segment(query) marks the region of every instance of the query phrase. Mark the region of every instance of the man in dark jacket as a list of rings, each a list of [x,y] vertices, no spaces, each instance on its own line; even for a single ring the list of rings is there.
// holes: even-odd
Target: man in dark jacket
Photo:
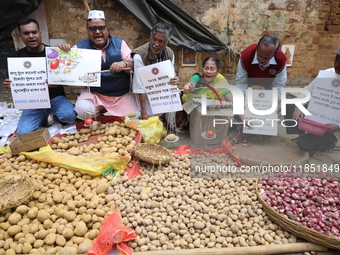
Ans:
[[[49,92],[51,108],[35,109],[24,109],[20,118],[18,125],[17,134],[20,135],[31,132],[40,128],[46,124],[49,114],[52,114],[54,119],[61,124],[65,125],[74,122],[76,118],[76,114],[74,110],[74,106],[65,96],[64,90],[63,86],[57,85],[49,85]],[[25,18],[18,23],[18,28],[20,33],[20,37],[26,46],[10,55],[9,57],[46,57],[45,50],[46,45],[42,43],[42,37],[38,22],[32,18]],[[6,78],[3,83],[5,88],[10,88],[12,81]]]

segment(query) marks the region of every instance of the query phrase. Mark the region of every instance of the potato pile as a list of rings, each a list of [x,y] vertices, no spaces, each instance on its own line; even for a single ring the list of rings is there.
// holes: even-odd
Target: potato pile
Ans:
[[[258,201],[255,190],[256,179],[207,179],[190,177],[190,157],[174,155],[174,160],[165,166],[159,166],[154,170],[152,164],[144,164],[141,170],[142,176],[129,180],[127,176],[112,181],[108,192],[112,194],[117,207],[122,213],[124,224],[136,230],[138,237],[129,244],[136,251],[175,250],[180,249],[207,248],[240,247],[273,244],[292,243],[296,242],[296,237],[281,229],[275,223],[271,222]],[[211,161],[210,155],[206,155],[206,165]],[[198,157],[202,160],[203,155]]]
[[[99,121],[98,124],[93,125],[88,128],[81,129],[73,135],[69,135],[61,137],[62,138],[54,137],[52,140],[53,143],[51,147],[56,151],[63,152],[76,156],[81,155],[91,155],[99,153],[117,153],[123,156],[130,153],[133,149],[136,144],[135,138],[137,134],[137,130],[126,127],[126,124],[116,121],[112,123],[101,124]],[[97,139],[93,142],[99,142],[86,144],[90,136],[94,136],[98,135]]]
[[[25,156],[21,155],[22,156],[0,159],[1,168],[0,175],[0,179],[9,174],[18,175],[26,175],[34,179],[36,183],[36,189],[32,196],[30,201],[17,207],[0,212],[0,254],[83,254],[87,252],[91,246],[93,241],[99,233],[99,230],[105,216],[115,210],[115,205],[112,196],[108,195],[104,198],[97,196],[106,192],[109,187],[108,180],[104,178],[98,181],[92,180],[91,176],[74,173],[63,168],[55,167],[49,164],[32,160],[28,160]]]
[[[280,228],[269,220],[255,196],[255,179],[207,179],[190,177],[190,156],[185,155],[181,156],[175,155],[170,163],[163,166],[140,162],[142,175],[130,181],[125,173],[114,181],[111,174],[94,181],[91,176],[73,172],[49,164],[27,159],[24,155],[14,156],[7,154],[0,159],[0,179],[11,174],[27,175],[36,181],[36,189],[30,200],[20,206],[0,212],[0,255],[23,254],[86,254],[98,234],[104,217],[114,211],[117,206],[121,210],[124,224],[136,230],[138,238],[128,244],[136,251],[189,249],[206,247],[213,248],[288,243],[296,242],[296,238]],[[110,124],[98,124],[86,129],[81,130],[75,134],[55,139],[52,146],[55,150],[71,154],[71,149],[78,149],[80,152],[72,155],[87,155],[103,152],[107,149],[115,148],[114,151],[122,155],[130,151],[129,146],[134,146],[137,132],[117,122]],[[227,155],[218,156],[206,154],[192,157],[196,164],[209,164],[214,156],[217,162]],[[99,135],[95,140],[99,144],[87,143],[91,135]],[[228,158],[230,165],[236,164]]]

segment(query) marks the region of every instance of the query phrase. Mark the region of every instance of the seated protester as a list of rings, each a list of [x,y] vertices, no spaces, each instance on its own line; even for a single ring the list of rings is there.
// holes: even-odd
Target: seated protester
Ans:
[[[215,57],[211,56],[206,58],[203,62],[202,67],[202,72],[196,73],[190,78],[188,83],[184,86],[183,91],[186,94],[182,96],[182,102],[185,103],[189,99],[193,97],[200,98],[202,94],[206,93],[215,100],[218,99],[216,95],[209,88],[203,85],[208,85],[213,87],[217,84],[229,84],[229,83],[222,74],[218,73],[221,68],[220,61]],[[230,90],[226,88],[215,88],[221,98],[223,98],[227,101],[232,102],[233,98]],[[197,88],[201,88],[198,91]]]
[[[47,126],[48,122],[48,117],[51,113],[54,119],[61,124],[64,125],[75,122],[76,117],[76,113],[74,110],[74,106],[65,96],[64,90],[63,86],[57,85],[48,85],[51,108],[33,109],[24,109],[20,118],[18,125],[17,134],[20,135],[28,133]],[[11,54],[10,57],[46,57],[45,50],[46,45],[42,43],[42,37],[38,22],[35,19],[27,17],[18,22],[18,26],[20,37],[26,46],[23,48]],[[3,83],[5,88],[10,88],[12,81],[6,78]]]
[[[286,121],[287,126],[286,131],[287,134],[298,134],[299,136],[292,140],[297,143],[300,149],[304,151],[314,152],[319,151],[329,151],[333,149],[340,138],[340,129],[339,124],[334,123],[330,123],[324,124],[330,127],[324,135],[320,136],[306,133],[298,128],[298,126],[292,127],[295,123],[294,121]],[[285,119],[292,119],[296,120],[299,118],[303,118],[304,116],[301,110],[293,105],[286,105],[286,112]],[[340,75],[340,49],[332,54],[336,54],[334,62],[334,67],[325,70],[325,71],[334,72]],[[308,89],[312,94],[317,80],[313,80],[309,85],[304,88]],[[296,98],[302,98],[304,97],[301,93]]]
[[[110,70],[101,74],[101,87],[91,87],[89,92],[85,86],[82,90],[76,102],[75,109],[80,119],[93,118],[107,112],[115,116],[127,116],[129,113],[137,110],[136,106],[130,91],[130,71],[133,67],[133,63],[130,55],[131,50],[123,39],[116,37],[110,35],[105,16],[103,11],[94,10],[90,11],[86,22],[88,38],[77,43],[74,47],[84,49],[94,49],[101,50],[102,54],[101,65],[101,70]],[[71,50],[70,44],[63,44],[58,47],[67,52]]]
[[[201,98],[202,94],[206,94],[214,100],[219,100],[216,94],[205,85],[213,87],[217,84],[230,84],[223,75],[219,73],[221,66],[220,61],[215,57],[211,56],[206,58],[203,62],[202,67],[202,72],[196,73],[190,78],[188,83],[183,87],[183,92],[185,93],[182,97],[183,104],[191,98]],[[233,102],[233,98],[232,94],[230,90],[226,88],[215,88],[216,92],[217,92],[221,99],[225,99],[226,101]],[[243,123],[244,120],[244,115],[237,115]],[[248,124],[245,125],[249,127]]]
[[[136,102],[139,109],[141,113],[141,120],[147,120],[149,117],[154,115],[151,108],[150,103],[147,97],[145,88],[138,73],[137,69],[146,66],[160,62],[170,60],[173,67],[174,67],[174,53],[167,45],[170,40],[172,31],[171,27],[164,23],[158,23],[152,28],[151,33],[150,42],[147,43],[137,48],[132,50],[132,54],[134,62],[134,69],[135,71],[133,81],[133,91],[136,96]],[[174,76],[170,80],[170,84],[175,86],[179,85],[179,79],[174,72]],[[171,126],[175,126],[174,119],[170,120],[169,118],[172,113],[167,113],[166,117]]]

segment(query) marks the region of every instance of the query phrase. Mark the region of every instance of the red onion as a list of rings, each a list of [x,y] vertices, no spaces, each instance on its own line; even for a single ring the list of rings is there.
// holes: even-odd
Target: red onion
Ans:
[[[324,175],[321,176],[324,178],[307,177],[309,178],[277,178],[259,179],[259,182],[264,190],[264,201],[273,207],[276,211],[305,226],[320,232],[336,238],[340,238],[340,184],[337,178],[328,178]]]

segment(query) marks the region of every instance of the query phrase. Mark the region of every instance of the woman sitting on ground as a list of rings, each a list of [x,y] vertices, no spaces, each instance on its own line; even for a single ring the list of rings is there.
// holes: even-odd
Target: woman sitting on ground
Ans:
[[[183,88],[184,95],[182,97],[182,103],[184,103],[191,98],[201,98],[202,94],[206,94],[215,101],[218,100],[218,97],[213,90],[217,91],[216,92],[222,100],[224,99],[232,103],[234,99],[230,90],[226,88],[214,88],[216,84],[222,85],[225,84],[229,84],[226,78],[219,72],[221,68],[221,64],[218,58],[211,56],[203,60],[202,68],[201,72],[194,74],[189,80],[189,81]],[[244,121],[244,115],[237,115],[243,123]],[[245,126],[249,127],[248,122]],[[213,89],[209,89],[210,86]]]
[[[189,98],[193,97],[197,98],[201,98],[201,95],[205,93],[209,95],[214,100],[218,99],[216,94],[207,87],[206,85],[213,87],[217,84],[230,84],[223,75],[218,72],[221,68],[221,62],[215,57],[211,56],[206,58],[203,62],[202,67],[202,72],[196,73],[190,78],[188,83],[183,87],[183,92],[186,94],[181,97],[184,104]],[[226,88],[216,88],[217,94],[222,98],[223,96],[225,100],[231,102],[233,101],[232,95],[230,90]],[[203,88],[198,90],[197,88]]]

